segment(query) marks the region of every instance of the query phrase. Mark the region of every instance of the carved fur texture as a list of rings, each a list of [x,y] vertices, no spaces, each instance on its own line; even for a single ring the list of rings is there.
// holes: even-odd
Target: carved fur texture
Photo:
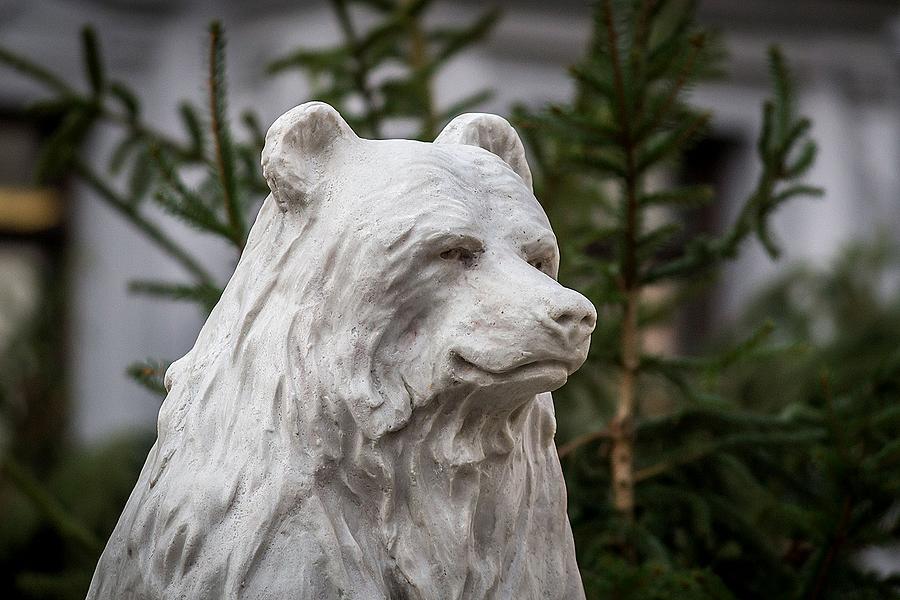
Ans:
[[[268,133],[262,168],[274,194],[264,202],[235,273],[188,354],[171,366],[166,378],[169,391],[158,419],[158,438],[97,567],[88,599],[505,599],[584,598],[566,508],[566,492],[554,443],[555,421],[550,393],[584,362],[596,313],[585,297],[555,282],[559,251],[547,218],[531,191],[522,143],[507,122],[493,115],[465,115],[451,123],[435,143],[359,140],[331,106],[310,102],[279,118]]]

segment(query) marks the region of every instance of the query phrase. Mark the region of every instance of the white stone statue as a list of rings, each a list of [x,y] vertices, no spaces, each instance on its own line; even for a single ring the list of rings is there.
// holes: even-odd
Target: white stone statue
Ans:
[[[550,225],[531,188],[531,177],[519,136],[503,118],[485,114],[460,115],[431,143],[403,140],[372,141],[358,138],[333,107],[308,102],[279,117],[267,134],[261,165],[272,192],[262,207],[236,271],[189,353],[166,373],[168,395],[160,410],[157,440],[95,571],[88,599],[392,599],[584,599],[566,508],[566,491],[554,442],[555,422],[551,394],[584,362],[597,313],[584,296],[557,283],[558,247]]]

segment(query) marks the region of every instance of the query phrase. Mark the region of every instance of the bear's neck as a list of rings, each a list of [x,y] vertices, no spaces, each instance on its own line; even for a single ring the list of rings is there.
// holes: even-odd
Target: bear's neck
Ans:
[[[546,484],[558,478],[547,472],[555,458],[552,426],[548,429],[545,419],[552,417],[535,397],[504,403],[506,410],[489,412],[481,408],[492,403],[470,395],[463,398],[441,398],[428,409],[417,411],[400,434],[389,434],[377,442],[369,456],[364,442],[354,444],[357,449],[344,459],[352,462],[356,476],[345,479],[345,504],[349,519],[359,519],[360,506],[372,508],[365,511],[368,532],[359,532],[371,544],[380,546],[376,563],[367,568],[384,573],[386,586],[402,597],[445,598],[494,596],[502,583],[515,598],[516,591],[535,590],[533,580],[549,562],[543,557],[530,554],[524,549],[546,547],[546,519],[565,519],[565,499]],[[376,498],[368,497],[373,489],[379,490]],[[371,462],[377,455],[380,465]],[[373,485],[360,484],[368,479]]]

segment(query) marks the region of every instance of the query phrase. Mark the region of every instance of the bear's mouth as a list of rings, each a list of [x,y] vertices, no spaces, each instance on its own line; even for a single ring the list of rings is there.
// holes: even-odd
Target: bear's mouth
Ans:
[[[518,381],[536,379],[561,380],[560,385],[565,382],[570,372],[568,362],[554,358],[530,360],[503,368],[497,368],[480,365],[457,352],[451,352],[451,359],[458,374],[463,376],[467,375],[485,377],[495,380],[508,381]]]

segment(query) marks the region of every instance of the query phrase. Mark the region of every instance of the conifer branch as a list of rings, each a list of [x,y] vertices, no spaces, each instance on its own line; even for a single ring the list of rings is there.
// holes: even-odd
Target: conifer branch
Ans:
[[[72,540],[84,551],[92,555],[98,554],[102,549],[103,545],[94,534],[69,514],[67,510],[31,475],[11,456],[7,455],[0,464],[1,470],[23,495],[28,498],[40,514],[65,538]]]
[[[418,81],[417,90],[420,94],[423,107],[423,121],[420,133],[420,140],[431,140],[436,136],[437,119],[430,79],[422,76],[430,63],[427,42],[417,17],[410,16],[408,26],[410,45],[408,60],[414,76]]]
[[[701,33],[691,36],[690,48],[686,59],[679,69],[673,83],[670,87],[668,93],[657,110],[651,115],[646,124],[641,128],[642,132],[650,133],[660,126],[669,115],[676,105],[679,97],[694,71],[697,60],[704,50],[707,43],[707,36]]]
[[[738,216],[725,234],[716,238],[698,236],[687,245],[682,256],[663,264],[653,266],[643,274],[643,281],[647,284],[667,279],[694,276],[701,272],[712,270],[725,261],[735,258],[741,245],[753,233],[773,259],[779,255],[779,249],[770,236],[768,230],[768,217],[787,200],[800,196],[819,197],[824,193],[821,188],[793,182],[804,174],[815,158],[816,143],[803,139],[810,125],[807,119],[795,117],[792,111],[793,100],[786,67],[778,49],[774,47],[769,50],[776,93],[774,98],[763,105],[763,123],[757,147],[757,151],[762,168],[756,187],[744,203]],[[790,158],[802,142],[801,149],[795,162],[790,163]]]
[[[100,96],[106,91],[106,78],[100,56],[99,44],[94,30],[90,27],[84,27],[82,30],[82,42],[88,78],[93,94],[96,98]]]
[[[96,192],[100,198],[141,231],[149,239],[178,262],[201,283],[211,285],[213,280],[210,274],[183,248],[162,231],[159,227],[138,213],[134,204],[123,198],[79,158],[75,158],[72,163],[73,172],[77,175]]]
[[[830,571],[846,539],[847,531],[852,515],[854,505],[851,497],[847,495],[842,502],[841,512],[836,525],[830,536],[830,540],[815,574],[814,583],[808,599],[817,600],[822,596],[829,578]]]
[[[146,389],[160,397],[164,398],[167,393],[164,382],[165,373],[170,364],[154,360],[149,360],[132,363],[127,369],[127,374],[135,381]]]
[[[190,285],[186,284],[155,281],[140,280],[129,283],[129,289],[132,293],[141,294],[177,301],[187,301],[200,304],[204,307],[206,312],[211,312],[221,295],[221,288],[205,284]]]
[[[162,151],[157,148],[151,148],[151,154],[162,178],[162,183],[153,195],[153,199],[165,210],[171,214],[181,219],[187,224],[200,230],[220,236],[229,242],[233,242],[233,230],[226,224],[222,223],[213,208],[209,206],[194,192],[186,187],[180,179],[176,170]]]
[[[212,138],[214,146],[215,163],[221,185],[225,209],[231,231],[230,239],[239,251],[243,249],[245,242],[245,224],[238,197],[238,191],[235,177],[236,173],[232,140],[227,121],[227,113],[225,103],[225,77],[224,60],[225,44],[220,23],[214,21],[210,27],[209,80],[210,91],[209,95]]]
[[[597,440],[606,439],[610,439],[610,432],[605,429],[597,431],[590,432],[577,437],[562,445],[557,447],[557,452],[560,459],[564,458],[578,449]]]
[[[628,523],[634,520],[634,451],[634,420],[637,378],[640,367],[640,333],[638,327],[638,307],[640,300],[640,284],[638,276],[638,239],[640,235],[638,173],[636,162],[636,148],[632,138],[630,109],[626,103],[623,69],[619,56],[618,37],[613,18],[611,0],[603,0],[603,17],[607,32],[607,40],[613,74],[618,113],[622,132],[622,149],[625,156],[624,189],[625,215],[622,231],[623,238],[621,287],[622,303],[622,324],[620,340],[621,366],[616,412],[609,426],[612,447],[610,455],[612,478],[613,507]]]
[[[61,78],[49,70],[34,62],[25,58],[14,52],[0,46],[0,62],[27,77],[44,85],[64,98],[74,98],[78,96],[73,88]]]
[[[310,77],[314,87],[314,97],[334,105],[357,132],[366,137],[381,138],[384,122],[397,119],[416,124],[410,136],[426,141],[432,139],[443,122],[483,101],[489,94],[484,91],[477,92],[447,108],[439,108],[433,93],[433,83],[436,76],[449,60],[484,37],[498,19],[498,10],[488,10],[468,25],[461,27],[426,27],[422,15],[433,0],[394,0],[374,3],[369,0],[330,0],[343,38],[343,44],[323,49],[300,49],[270,63],[268,69],[274,74],[298,67]],[[374,25],[363,30],[353,12],[354,4],[364,5],[378,16]],[[384,77],[374,77],[389,63],[393,73]]]
[[[816,427],[805,430],[778,432],[769,431],[759,432],[738,433],[727,435],[721,435],[718,439],[690,448],[682,454],[676,454],[655,464],[640,469],[635,472],[635,481],[639,482],[668,473],[679,467],[685,466],[707,457],[719,454],[724,451],[732,451],[744,446],[758,448],[766,446],[783,446],[812,441],[822,440],[825,436],[824,432]]]
[[[380,111],[376,101],[374,92],[369,83],[369,66],[347,6],[347,0],[330,0],[337,16],[339,24],[344,36],[345,44],[351,55],[353,63],[352,72],[352,80],[366,107],[365,118],[371,134],[376,139],[381,137],[381,126]]]

